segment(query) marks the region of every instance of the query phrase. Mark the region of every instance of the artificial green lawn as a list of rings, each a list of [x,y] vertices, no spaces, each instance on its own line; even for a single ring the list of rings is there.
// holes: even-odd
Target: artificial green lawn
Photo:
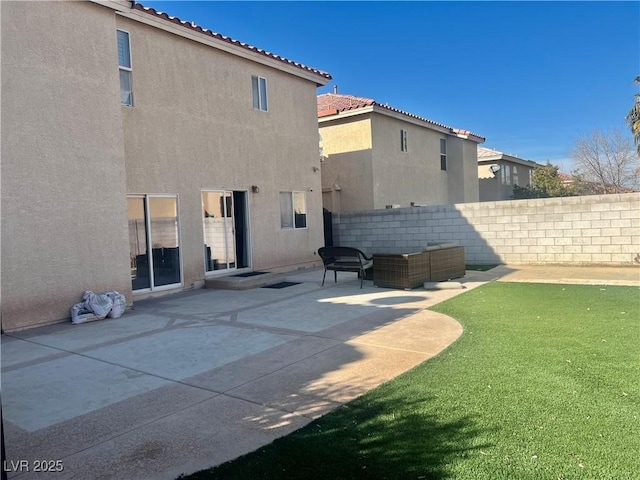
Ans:
[[[458,296],[432,308],[459,320],[465,331],[460,339],[437,357],[284,438],[232,462],[187,478],[193,479],[236,478],[365,479],[629,479],[640,478],[640,289],[633,287],[611,287],[493,282]]]

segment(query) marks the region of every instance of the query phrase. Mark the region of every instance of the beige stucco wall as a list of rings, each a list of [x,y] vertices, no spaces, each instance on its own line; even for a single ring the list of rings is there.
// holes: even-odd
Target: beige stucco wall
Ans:
[[[475,202],[479,201],[479,188],[477,172],[477,144],[469,140],[454,136],[447,136],[447,167],[448,203],[462,203]]]
[[[373,118],[374,198],[374,209],[384,208],[388,204],[408,206],[413,202],[426,205],[478,200],[476,143],[443,133],[396,118],[376,113]],[[440,138],[447,138],[447,170],[443,171],[440,167]],[[402,152],[400,146],[400,129],[407,130],[407,152]]]
[[[370,115],[364,115],[354,118],[342,119],[320,123],[320,134],[323,140],[323,153],[325,160],[322,164],[321,169],[324,202],[324,207],[335,213],[370,208],[373,204],[373,174],[371,132],[371,124]],[[338,186],[340,191],[333,190]]]
[[[120,111],[114,12],[106,8],[83,2],[3,2],[1,7],[2,135],[2,326],[8,330],[69,318],[70,306],[79,301],[85,289],[100,292],[117,289],[131,300],[125,195],[123,134]]]
[[[252,265],[254,269],[282,268],[309,265],[318,261],[317,249],[324,244],[322,217],[321,176],[312,167],[319,167],[317,118],[315,101],[316,87],[314,83],[119,16],[116,26],[130,33],[132,57],[134,107],[122,107],[125,138],[127,193],[132,194],[176,194],[179,198],[182,257],[185,289],[197,284],[204,279],[203,245],[202,190],[236,190],[248,192]],[[279,195],[280,191],[305,191],[307,196],[307,229],[283,230],[280,226]],[[268,113],[253,109],[251,82],[252,74],[267,78]],[[259,186],[259,193],[251,193],[252,185]]]
[[[127,205],[127,194],[161,194],[178,196],[183,289],[204,285],[202,190],[237,190],[247,192],[251,257],[253,269],[284,269],[320,264],[316,249],[324,244],[318,148],[315,76],[301,70],[302,78],[283,71],[297,69],[273,60],[274,69],[264,65],[265,58],[256,52],[257,63],[127,18],[148,15],[123,6],[123,17],[110,8],[87,2],[2,2],[2,292],[2,328],[11,330],[69,319],[71,307],[85,291],[119,290],[132,302]],[[120,105],[116,33],[118,28],[131,32],[134,107]],[[306,191],[308,228],[284,231],[280,226],[280,191]],[[251,74],[267,78],[269,112],[253,110]],[[252,185],[259,187],[259,193],[252,193]]]
[[[399,114],[389,115],[373,112],[330,119],[320,119],[320,131],[323,141],[324,152],[327,158],[322,167],[325,208],[335,212],[345,212],[372,209],[382,209],[390,205],[409,206],[412,202],[423,205],[478,201],[477,146],[475,142],[444,133],[406,120]],[[440,138],[447,138],[447,172],[440,169]],[[403,128],[407,133],[407,151],[401,151],[400,132]],[[329,190],[337,183],[342,189],[338,192]]]
[[[463,203],[475,202],[479,202],[479,187],[477,171],[477,143],[472,141],[463,139],[462,141],[463,147],[464,169],[464,188],[462,197],[458,197],[453,201],[456,203],[465,202]]]
[[[371,208],[380,209],[388,205],[409,206],[412,201],[421,204],[448,203],[447,172],[440,171],[440,150],[439,141],[446,136],[397,119],[376,114],[373,121],[375,200]],[[407,152],[401,151],[401,129],[407,130]]]

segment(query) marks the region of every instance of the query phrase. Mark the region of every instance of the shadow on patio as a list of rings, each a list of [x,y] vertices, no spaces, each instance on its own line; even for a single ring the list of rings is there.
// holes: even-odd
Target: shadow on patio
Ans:
[[[290,276],[299,284],[283,290],[263,289],[244,291],[198,290],[141,302],[121,318],[81,325],[55,325],[3,336],[3,394],[8,460],[50,458],[63,460],[65,468],[56,478],[103,478],[106,473],[117,479],[171,478],[222,463],[252,451],[298,429],[429,358],[455,340],[462,332],[457,322],[424,309],[465,290],[434,292],[379,289],[366,284],[362,291],[355,276],[344,275],[337,283],[320,287],[321,269]],[[454,426],[439,426],[435,419],[403,418],[402,423],[423,422],[427,439],[467,429],[468,419]],[[384,425],[368,425],[370,432],[384,432]],[[415,452],[387,452],[401,459]],[[365,441],[375,451],[375,437]],[[393,435],[409,435],[400,427]],[[397,398],[397,402],[424,401]],[[32,478],[24,472],[20,479]]]

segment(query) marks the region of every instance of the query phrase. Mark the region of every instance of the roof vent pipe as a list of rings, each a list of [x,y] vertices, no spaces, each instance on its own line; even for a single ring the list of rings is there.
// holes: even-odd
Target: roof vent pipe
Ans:
[[[333,92],[334,94],[338,94],[338,87],[339,86],[335,85],[333,87]]]

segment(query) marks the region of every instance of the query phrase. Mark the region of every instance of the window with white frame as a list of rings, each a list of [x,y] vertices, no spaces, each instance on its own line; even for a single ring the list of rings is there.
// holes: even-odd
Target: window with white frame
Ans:
[[[263,111],[268,111],[267,94],[267,89],[266,78],[257,76],[252,76],[252,83],[253,105],[254,108]]]
[[[511,170],[509,165],[503,165],[503,168],[501,168],[501,180],[502,184],[506,185],[510,185],[511,183]]]
[[[280,192],[281,227],[283,229],[301,229],[307,227],[306,194],[305,192],[294,191],[292,192]]]
[[[400,132],[401,134],[400,138],[401,142],[401,150],[402,152],[406,152],[408,151],[407,140],[407,131],[403,129],[402,128]]]
[[[513,184],[515,185],[519,185],[519,181],[517,168],[515,165],[513,168]]]
[[[440,164],[441,170],[446,171],[447,169],[447,146],[446,139],[441,137],[440,142]]]
[[[118,59],[120,86],[121,100],[121,105],[131,106],[133,105],[132,82],[132,69],[130,43],[129,33],[122,30],[117,30],[117,41]]]
[[[529,186],[532,186],[533,184],[533,169],[528,169],[529,182]]]

